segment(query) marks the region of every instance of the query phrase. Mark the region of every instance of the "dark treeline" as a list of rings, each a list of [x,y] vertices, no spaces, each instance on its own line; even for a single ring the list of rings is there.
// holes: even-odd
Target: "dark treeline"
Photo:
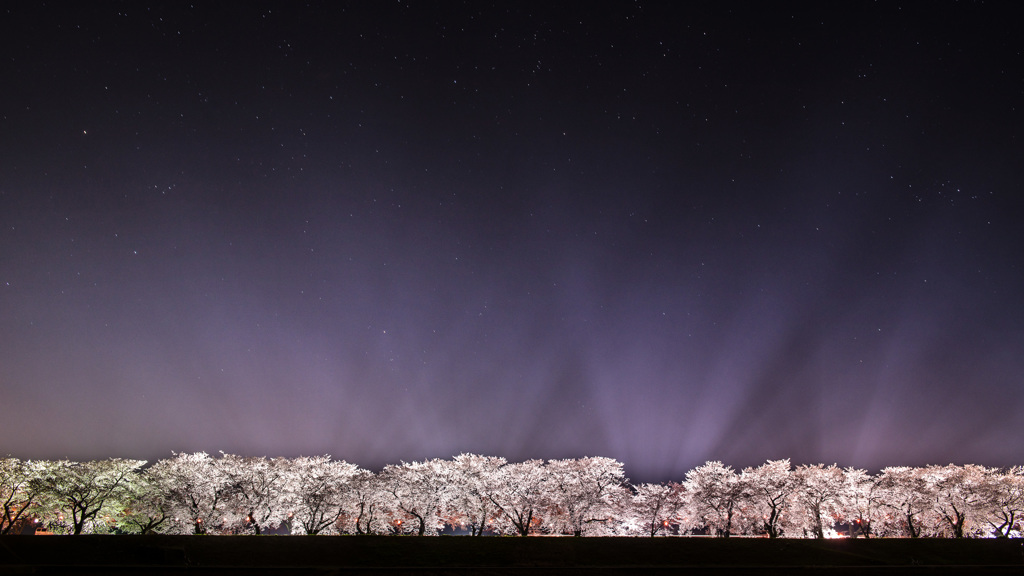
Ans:
[[[46,532],[62,534],[104,533],[117,534],[414,534],[464,533],[472,535],[702,535],[824,538],[829,537],[1019,537],[1024,500],[1024,468],[999,469],[973,465],[890,467],[873,476],[863,470],[818,464],[794,467],[785,459],[738,471],[713,461],[689,471],[681,482],[630,485],[620,462],[602,457],[542,461],[508,462],[504,458],[466,454],[454,458],[388,465],[378,474],[327,456],[284,458],[178,454],[147,467],[145,461],[116,459],[83,462],[0,459],[0,534]]]

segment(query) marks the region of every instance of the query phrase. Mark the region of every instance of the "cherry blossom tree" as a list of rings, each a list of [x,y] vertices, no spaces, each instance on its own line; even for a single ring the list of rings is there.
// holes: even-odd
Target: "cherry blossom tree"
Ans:
[[[888,513],[882,519],[881,534],[885,536],[900,535],[915,538],[927,535],[928,526],[932,524],[932,513],[935,497],[932,484],[928,482],[924,474],[924,469],[911,467],[888,467],[883,470],[876,480],[881,498]]]
[[[139,470],[146,462],[142,460],[112,459],[83,462],[61,460],[44,467],[40,474],[30,481],[35,492],[39,494],[42,508],[57,518],[50,521],[52,526],[78,536],[84,532],[106,532],[111,528],[127,503],[131,493],[130,486],[139,480]]]
[[[796,484],[794,495],[796,516],[804,530],[810,532],[817,539],[825,539],[825,528],[833,526],[840,515],[845,494],[846,478],[843,470],[834,464],[826,467],[823,463],[813,465],[801,465],[795,470],[793,477]]]
[[[287,515],[285,508],[283,484],[289,463],[285,458],[245,457],[229,454],[224,454],[214,463],[226,479],[229,486],[225,503],[225,522],[236,532],[252,529],[256,535],[261,534],[264,527],[275,527],[286,521]]]
[[[1024,467],[1016,466],[1003,472],[993,472],[989,474],[983,487],[985,507],[983,514],[984,520],[991,529],[992,534],[999,538],[1008,538],[1013,531],[1019,531],[1022,516],[1024,516]]]
[[[170,528],[171,532],[200,534],[221,531],[225,507],[233,488],[222,467],[218,467],[214,458],[203,451],[191,454],[179,453],[168,459],[159,460],[145,472],[161,493],[173,516]]]
[[[403,463],[399,465],[387,465],[380,474],[380,484],[382,491],[392,497],[392,507],[403,514],[406,518],[396,518],[396,525],[401,526],[407,520],[411,521],[412,526],[408,529],[419,536],[434,535],[443,527],[441,508],[448,508],[453,492],[451,488],[453,475],[451,462],[438,459],[421,462]]]
[[[0,535],[10,534],[27,517],[27,513],[35,504],[42,486],[33,480],[39,477],[46,466],[46,462],[23,461],[9,456],[0,460],[0,499],[3,505],[3,514],[0,518]]]
[[[153,534],[162,531],[166,525],[171,531],[175,530],[173,519],[172,505],[165,496],[161,486],[156,479],[144,470],[137,481],[128,485],[127,505],[117,520],[117,528],[122,532],[128,533]]]
[[[986,482],[997,470],[971,464],[962,466],[950,464],[945,466],[928,466],[924,472],[924,476],[931,486],[931,490],[934,495],[934,511],[941,521],[942,531],[955,538],[962,538],[973,535],[983,530],[984,524],[978,524],[983,514]]]
[[[359,471],[358,466],[342,461],[333,461],[329,455],[295,458],[288,463],[283,475],[283,506],[288,509],[288,527],[299,526],[305,534],[336,533],[338,521],[345,512],[350,496],[353,478]]]
[[[756,468],[747,468],[742,471],[740,482],[746,486],[747,501],[749,505],[748,513],[755,521],[759,519],[768,538],[778,538],[784,531],[783,521],[790,512],[793,502],[793,496],[798,487],[789,459],[769,461]]]
[[[672,525],[678,523],[686,502],[686,493],[684,485],[677,483],[672,482],[663,484],[654,484],[646,483],[635,486],[628,508],[628,513],[625,509],[619,513],[625,516],[622,520],[641,533],[653,537],[660,533],[666,533]]]
[[[356,534],[384,534],[387,529],[387,504],[385,500],[385,494],[381,487],[381,480],[379,476],[368,470],[358,469],[350,479],[349,492],[345,511],[338,520],[339,531],[343,533]]]
[[[588,457],[577,459],[551,460],[547,463],[547,475],[545,486],[551,498],[548,508],[548,516],[556,530],[579,537],[586,531],[594,531],[595,527],[609,525],[617,501],[624,496],[627,484],[622,463],[610,458],[598,457]]]
[[[499,513],[497,507],[492,500],[492,496],[500,489],[499,470],[508,463],[504,458],[463,453],[453,459],[452,466],[452,480],[453,496],[448,501],[448,508],[442,513],[448,524],[454,526],[463,526],[468,528],[472,536],[479,536],[492,527]]]
[[[734,532],[734,522],[740,507],[747,496],[747,485],[734,470],[718,461],[710,461],[686,473],[685,488],[688,496],[687,505],[687,514],[691,519],[691,523],[698,527],[705,527],[723,537],[728,537]]]
[[[499,469],[497,480],[500,488],[489,497],[500,513],[495,528],[502,533],[511,533],[526,536],[539,527],[543,519],[539,515],[544,509],[549,499],[545,491],[545,483],[547,472],[541,460],[526,460],[528,461],[507,464]]]
[[[844,470],[844,493],[841,516],[848,522],[851,537],[863,536],[868,539],[872,532],[872,522],[879,516],[884,503],[880,488],[873,477],[864,470],[850,467]]]

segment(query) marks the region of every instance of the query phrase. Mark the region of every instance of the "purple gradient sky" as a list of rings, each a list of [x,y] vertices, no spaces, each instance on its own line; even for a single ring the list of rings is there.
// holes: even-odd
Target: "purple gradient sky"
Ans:
[[[674,7],[653,3],[489,6],[392,2],[211,4],[94,2],[57,4],[20,3],[0,9],[0,366],[2,452],[25,458],[169,457],[172,450],[291,456],[323,452],[368,467],[470,451],[520,459],[600,455],[620,459],[634,481],[677,479],[708,458],[746,467],[773,457],[867,467],[956,462],[1024,464],[1024,292],[1022,216],[1024,67],[1012,4],[856,3],[843,9],[714,2]]]

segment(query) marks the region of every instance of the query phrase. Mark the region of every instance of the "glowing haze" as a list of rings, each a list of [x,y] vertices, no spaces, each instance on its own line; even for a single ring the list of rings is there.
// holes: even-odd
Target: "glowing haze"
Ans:
[[[166,458],[172,450],[291,456],[325,453],[368,467],[472,451],[518,459],[601,455],[621,460],[633,481],[676,479],[708,458],[742,467],[777,458],[865,467],[961,462],[999,466],[1023,463],[1024,279],[1021,266],[1022,60],[1009,7],[871,5],[847,9],[653,4],[488,7],[393,3],[204,6],[92,3],[59,7],[4,7],[0,140],[0,450],[22,458]]]

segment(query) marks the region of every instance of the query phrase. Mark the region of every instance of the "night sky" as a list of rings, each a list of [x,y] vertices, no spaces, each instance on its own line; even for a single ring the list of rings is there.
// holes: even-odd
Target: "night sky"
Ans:
[[[0,18],[0,452],[23,458],[167,458],[173,451],[292,456],[326,453],[367,467],[472,452],[522,459],[606,456],[621,460],[633,481],[682,480],[686,471],[712,458],[740,468],[778,458],[869,468],[933,463],[1024,464],[1024,142],[1024,61],[1014,3],[823,3],[815,7],[760,3],[442,3],[381,1],[344,3],[6,3]]]

